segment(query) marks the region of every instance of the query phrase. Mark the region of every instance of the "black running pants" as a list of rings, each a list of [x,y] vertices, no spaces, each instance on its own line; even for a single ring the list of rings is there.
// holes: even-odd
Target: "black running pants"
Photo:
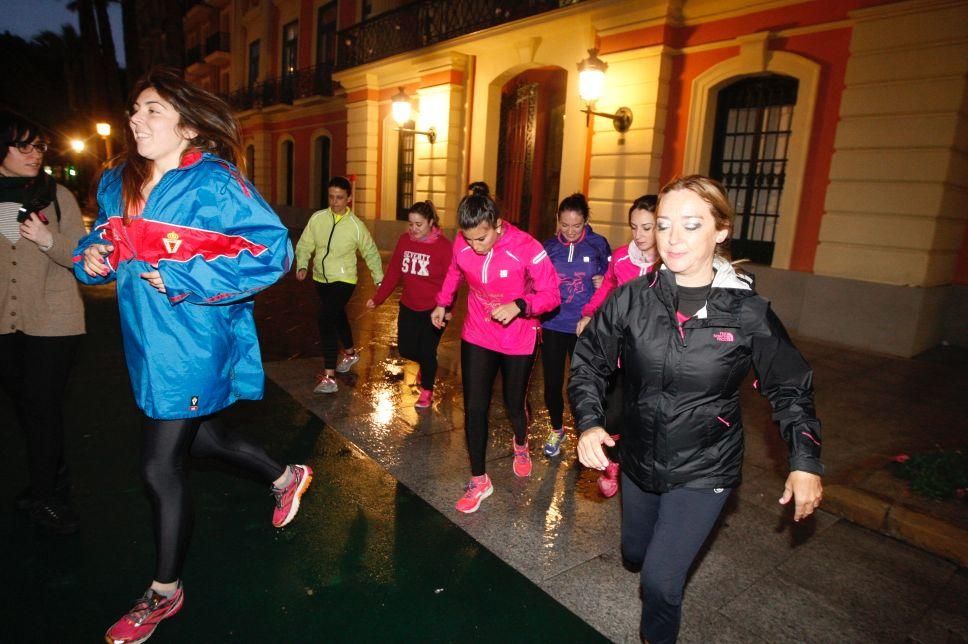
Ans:
[[[320,308],[318,314],[318,324],[325,369],[334,370],[337,365],[338,351],[338,341],[342,343],[344,350],[353,348],[353,337],[351,327],[346,314],[345,308],[355,289],[356,285],[345,282],[336,282],[324,283],[314,282],[320,302]]]
[[[437,358],[437,350],[443,331],[433,326],[430,316],[432,310],[422,311],[415,311],[400,303],[398,319],[398,347],[400,355],[406,359],[417,362],[420,366],[421,384],[422,389],[433,390],[438,365]]]
[[[552,428],[561,430],[563,423],[564,400],[562,391],[564,383],[566,358],[570,362],[578,336],[573,333],[565,333],[548,329],[542,329],[542,337],[541,354],[544,382],[544,402],[549,412]]]

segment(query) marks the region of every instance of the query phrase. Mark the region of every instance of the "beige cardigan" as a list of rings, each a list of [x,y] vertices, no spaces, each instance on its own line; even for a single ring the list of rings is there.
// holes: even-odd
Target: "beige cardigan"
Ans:
[[[80,209],[72,193],[65,187],[57,184],[57,196],[61,212],[60,223],[53,203],[42,211],[49,221],[49,229],[53,236],[53,245],[46,253],[35,243],[23,237],[14,245],[0,236],[0,335],[21,331],[30,336],[63,336],[83,334],[85,330],[83,305],[73,271],[72,254],[77,242],[85,233]]]

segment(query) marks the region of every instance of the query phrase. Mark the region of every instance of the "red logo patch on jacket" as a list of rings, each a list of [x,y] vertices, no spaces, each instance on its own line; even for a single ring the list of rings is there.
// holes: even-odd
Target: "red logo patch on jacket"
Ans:
[[[727,331],[721,331],[714,334],[713,337],[720,342],[734,342],[734,337],[732,333]]]

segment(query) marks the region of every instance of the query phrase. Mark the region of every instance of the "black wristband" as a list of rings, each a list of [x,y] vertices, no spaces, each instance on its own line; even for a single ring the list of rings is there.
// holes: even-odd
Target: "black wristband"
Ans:
[[[514,302],[518,307],[522,315],[526,314],[527,310],[527,305],[526,301],[522,298],[517,298]]]

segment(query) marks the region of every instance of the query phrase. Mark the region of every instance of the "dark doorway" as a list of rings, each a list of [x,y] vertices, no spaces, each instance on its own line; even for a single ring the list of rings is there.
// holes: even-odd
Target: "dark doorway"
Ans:
[[[499,154],[496,193],[502,205],[505,218],[541,240],[553,235],[556,228],[555,214],[558,200],[565,93],[567,74],[562,68],[548,67],[523,72],[506,83],[502,89]]]

